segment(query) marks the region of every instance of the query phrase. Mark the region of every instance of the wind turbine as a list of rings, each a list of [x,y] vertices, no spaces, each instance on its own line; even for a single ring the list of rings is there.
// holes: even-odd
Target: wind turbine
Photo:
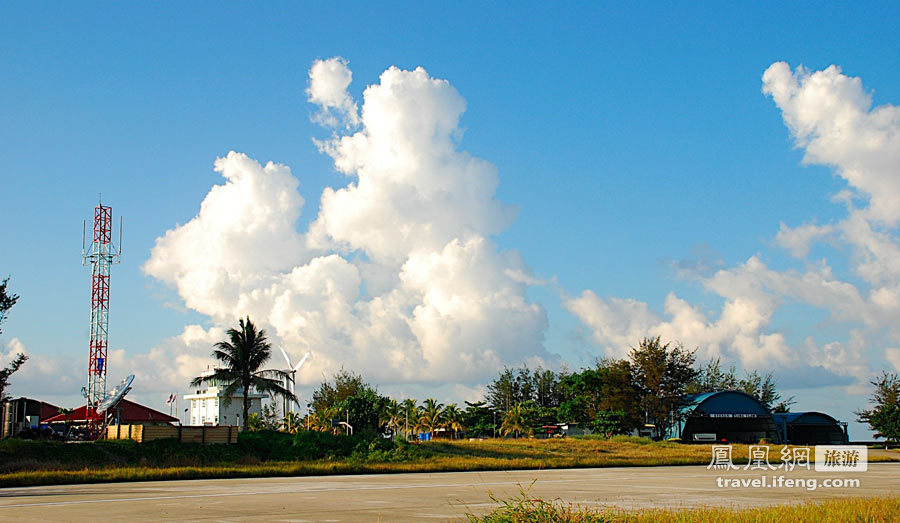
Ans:
[[[293,365],[289,356],[285,351],[283,346],[279,346],[280,349],[289,367],[284,371],[290,373],[290,378],[286,378],[286,388],[293,394],[295,394],[295,377],[296,373],[308,359],[312,353],[307,352],[296,365]],[[291,403],[290,412],[294,413],[294,404],[295,402],[299,408],[299,404],[297,401],[295,395],[295,400]]]

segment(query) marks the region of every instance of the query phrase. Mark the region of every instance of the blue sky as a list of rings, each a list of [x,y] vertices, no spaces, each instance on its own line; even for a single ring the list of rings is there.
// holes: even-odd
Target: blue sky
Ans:
[[[295,228],[302,234],[318,216],[322,189],[352,183],[312,141],[348,133],[312,121],[320,109],[305,94],[314,61],[341,56],[354,76],[347,92],[362,107],[364,90],[392,65],[406,71],[422,66],[432,78],[447,80],[467,104],[454,139],[458,149],[491,163],[497,168],[496,200],[517,207],[516,220],[498,234],[486,234],[499,252],[516,250],[535,278],[556,282],[518,290],[547,315],[535,338],[513,342],[541,345],[551,357],[524,349],[520,356],[578,367],[614,350],[610,336],[598,336],[595,308],[575,315],[567,304],[588,289],[601,299],[634,299],[661,316],[669,292],[716,320],[728,299],[702,283],[716,270],[732,270],[756,255],[770,270],[803,272],[824,259],[836,279],[868,292],[873,285],[861,275],[851,242],[836,240],[817,243],[802,260],[775,243],[780,226],[842,223],[849,211],[831,198],[849,187],[866,198],[865,186],[853,186],[824,160],[803,165],[804,147],[796,147],[780,106],[762,92],[762,74],[776,61],[821,72],[834,63],[849,77],[858,77],[875,106],[900,103],[900,6],[886,2],[854,6],[698,3],[688,7],[657,3],[622,6],[587,3],[521,4],[515,9],[463,3],[451,7],[420,4],[194,4],[189,8],[137,7],[111,3],[84,6],[4,4],[0,21],[0,131],[4,234],[0,271],[22,297],[2,329],[0,350],[11,353],[14,338],[32,357],[30,374],[13,381],[13,393],[39,396],[46,380],[58,380],[48,397],[73,403],[81,384],[88,337],[89,270],[80,266],[80,221],[89,217],[99,195],[125,218],[124,255],[112,278],[111,347],[123,350],[121,365],[164,365],[166,358],[132,359],[159,349],[167,355],[189,350],[172,345],[188,324],[210,329],[228,324],[206,309],[190,307],[183,292],[142,270],[158,238],[195,218],[212,186],[225,183],[212,164],[233,149],[259,161],[289,165],[306,203]],[[835,319],[834,307],[781,292],[769,322],[754,334],[782,333],[788,347],[837,342],[847,347],[860,322]],[[825,410],[844,420],[865,402],[866,394],[833,386],[797,389],[798,408]],[[383,371],[384,389],[422,396],[434,389],[451,401],[477,392],[473,378],[428,384]],[[900,344],[888,327],[867,323],[863,355],[868,371],[893,370],[883,352]],[[783,388],[794,374],[850,385],[862,378],[762,360],[754,367],[779,372]],[[172,385],[136,384],[135,395],[160,408]],[[517,352],[509,348],[498,361],[517,365]],[[696,267],[698,259],[706,269],[680,275],[673,267]],[[110,368],[112,382],[132,370]],[[879,225],[893,238],[894,224]]]

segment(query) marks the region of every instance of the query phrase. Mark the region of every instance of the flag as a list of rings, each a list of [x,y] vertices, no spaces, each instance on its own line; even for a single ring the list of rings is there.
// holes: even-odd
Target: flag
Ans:
[[[173,394],[170,394],[170,395],[166,403],[166,404],[170,404],[174,402],[176,398],[176,396],[173,392]]]

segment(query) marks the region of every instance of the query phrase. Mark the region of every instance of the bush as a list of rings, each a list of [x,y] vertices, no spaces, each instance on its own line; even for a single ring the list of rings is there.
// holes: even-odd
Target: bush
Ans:
[[[240,433],[238,437],[238,446],[245,455],[253,456],[262,461],[279,460],[288,460],[303,459],[297,457],[293,447],[293,435],[272,430],[261,430]]]
[[[263,461],[289,461],[350,458],[361,461],[369,461],[371,454],[376,453],[381,456],[388,455],[398,447],[393,441],[383,438],[369,430],[353,436],[331,434],[327,432],[303,431],[293,434],[271,431],[254,432],[241,433],[239,437],[239,446],[246,455],[254,456]]]
[[[405,442],[396,443],[373,432],[364,432],[351,436],[312,431],[302,431],[292,434],[268,430],[255,432],[240,432],[237,445],[209,445],[179,442],[175,439],[162,439],[141,443],[131,440],[102,440],[94,442],[68,443],[44,440],[25,440],[12,438],[0,441],[0,473],[33,470],[100,468],[128,466],[155,467],[171,467],[246,464],[285,461],[301,461],[350,459],[361,462],[391,462],[408,461],[418,454],[418,448]]]
[[[295,459],[311,460],[316,459],[346,457],[351,455],[358,441],[355,437],[343,435],[334,435],[326,432],[310,431],[301,431],[294,435],[293,442],[293,450],[295,454]]]
[[[133,445],[135,450],[133,455],[139,462],[157,466],[187,466],[206,465],[232,462],[240,458],[244,454],[242,450],[233,445],[206,445],[198,443],[183,443],[174,438],[169,438],[140,443],[128,440],[99,441],[93,444],[114,443],[123,443],[127,445]]]

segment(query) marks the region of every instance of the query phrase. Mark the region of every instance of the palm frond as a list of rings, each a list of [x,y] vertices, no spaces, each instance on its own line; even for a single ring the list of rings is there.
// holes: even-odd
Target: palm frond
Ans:
[[[291,401],[296,401],[296,396],[283,386],[283,382],[279,380],[258,376],[254,376],[252,383],[252,386],[261,392],[266,392],[282,396]]]
[[[221,342],[225,346],[216,345],[217,348],[213,350],[212,355],[226,367],[231,367],[236,360],[234,348],[229,344]]]
[[[222,401],[225,407],[226,406],[230,405],[235,394],[240,389],[242,389],[240,382],[237,380],[233,380],[227,385],[223,391],[224,397]]]

